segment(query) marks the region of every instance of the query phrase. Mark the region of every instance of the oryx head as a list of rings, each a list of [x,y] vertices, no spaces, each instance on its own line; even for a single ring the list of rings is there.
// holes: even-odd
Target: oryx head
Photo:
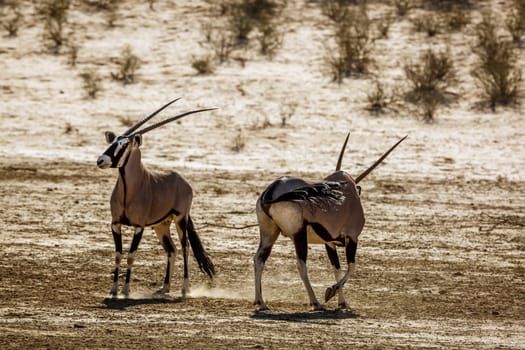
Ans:
[[[105,136],[107,143],[111,145],[98,157],[97,166],[102,169],[109,168],[119,168],[125,165],[131,151],[135,147],[139,147],[142,142],[142,135],[147,132],[173,121],[184,117],[188,115],[211,110],[215,108],[200,109],[187,112],[174,116],[156,123],[137,131],[140,127],[168,106],[180,99],[178,98],[166,104],[125,131],[122,135],[118,136],[114,133],[110,131],[105,131]]]

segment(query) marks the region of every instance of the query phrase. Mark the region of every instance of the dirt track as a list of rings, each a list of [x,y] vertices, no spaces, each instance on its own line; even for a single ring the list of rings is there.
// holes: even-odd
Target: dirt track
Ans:
[[[525,241],[521,214],[523,210],[520,194],[525,192],[525,183],[452,180],[438,183],[425,179],[374,178],[363,188],[363,202],[369,219],[360,243],[357,272],[345,289],[352,310],[336,312],[332,301],[327,312],[309,312],[305,292],[296,270],[291,242],[281,237],[268,263],[263,282],[263,290],[272,312],[256,313],[252,304],[253,293],[252,258],[259,240],[256,228],[237,230],[208,225],[243,225],[254,222],[253,203],[268,174],[233,172],[198,172],[182,169],[197,192],[193,214],[201,236],[219,270],[219,277],[211,288],[193,264],[191,279],[193,290],[192,297],[185,301],[179,300],[181,261],[177,261],[174,291],[166,298],[152,298],[151,293],[162,282],[165,258],[153,234],[145,234],[134,273],[131,299],[105,299],[110,286],[113,249],[107,219],[107,198],[114,181],[113,174],[93,169],[92,165],[76,163],[4,161],[0,169],[4,222],[0,245],[0,344],[5,348],[74,348],[115,348],[122,346],[133,348],[348,348],[454,348],[471,349],[522,348],[525,343],[524,259]],[[314,287],[319,295],[333,282],[328,260],[321,245],[310,248],[309,266]],[[214,176],[216,188],[203,186],[207,176]]]

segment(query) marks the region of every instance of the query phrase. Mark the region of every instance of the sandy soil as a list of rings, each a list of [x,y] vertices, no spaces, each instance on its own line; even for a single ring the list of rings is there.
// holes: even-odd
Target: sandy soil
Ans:
[[[0,236],[0,342],[1,348],[166,348],[213,349],[400,348],[523,349],[525,342],[525,202],[525,124],[523,107],[499,109],[497,114],[473,108],[479,99],[464,66],[457,92],[463,98],[439,114],[435,124],[425,124],[406,111],[371,117],[364,109],[369,79],[347,80],[342,85],[332,84],[322,72],[322,39],[328,34],[327,26],[314,2],[294,2],[285,9],[287,32],[282,49],[271,62],[249,50],[245,68],[234,62],[219,67],[212,76],[195,76],[190,61],[203,50],[200,25],[211,12],[207,2],[156,3],[155,10],[125,0],[115,27],[108,29],[101,14],[82,10],[71,11],[68,27],[82,44],[77,67],[68,66],[66,55],[48,54],[41,41],[42,23],[30,20],[35,17],[33,6],[24,7],[24,23],[17,37],[0,39],[0,130],[0,196],[2,229]],[[358,249],[357,271],[344,288],[352,309],[339,311],[332,300],[325,312],[309,312],[306,293],[298,275],[291,241],[280,237],[267,264],[263,280],[264,295],[272,311],[257,313],[253,305],[253,258],[259,239],[255,225],[254,204],[259,193],[275,178],[286,173],[318,180],[333,170],[340,145],[349,129],[353,132],[343,167],[351,174],[357,175],[401,136],[410,136],[383,165],[363,182],[362,202],[368,219]],[[108,299],[114,250],[110,229],[109,197],[118,173],[96,169],[95,159],[105,149],[103,130],[123,131],[122,116],[137,120],[175,96],[185,96],[164,115],[199,107],[219,107],[217,111],[159,129],[144,136],[143,161],[149,168],[178,170],[194,187],[195,197],[192,212],[197,229],[220,273],[212,284],[192,263],[190,297],[183,301],[180,296],[182,261],[177,259],[173,291],[162,299],[151,294],[162,282],[166,257],[152,230],[147,229],[136,260],[130,299]],[[375,49],[387,83],[395,84],[403,79],[400,64],[430,45],[440,45],[442,38],[430,39],[412,31],[405,18],[392,24],[390,39],[377,40]],[[101,96],[94,100],[86,98],[78,74],[85,68],[95,67],[106,77],[116,68],[112,62],[124,44],[131,44],[143,61],[137,83],[125,86],[106,78]],[[323,246],[310,246],[308,262],[311,280],[319,297],[334,280]],[[472,38],[468,34],[451,36],[459,62],[473,59],[463,45]],[[297,102],[298,106],[286,127],[279,126],[283,108]],[[486,2],[479,5],[501,11],[507,2]],[[371,7],[373,17],[387,10],[388,6],[378,3]],[[238,153],[232,150],[241,135],[245,146]],[[125,247],[130,246],[130,228],[125,231]]]

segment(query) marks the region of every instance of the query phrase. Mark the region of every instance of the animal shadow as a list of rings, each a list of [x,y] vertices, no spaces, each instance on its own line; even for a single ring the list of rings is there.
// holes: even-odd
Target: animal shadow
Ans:
[[[103,303],[107,309],[121,310],[125,310],[132,307],[143,305],[150,305],[165,304],[178,303],[182,302],[182,297],[175,298],[170,296],[164,295],[160,296],[152,295],[152,296],[136,298],[113,298],[107,297],[103,299]]]
[[[313,311],[291,312],[258,311],[257,311],[250,317],[253,319],[278,321],[299,322],[308,322],[326,320],[354,319],[359,317],[359,315],[350,310],[325,310],[323,311]]]

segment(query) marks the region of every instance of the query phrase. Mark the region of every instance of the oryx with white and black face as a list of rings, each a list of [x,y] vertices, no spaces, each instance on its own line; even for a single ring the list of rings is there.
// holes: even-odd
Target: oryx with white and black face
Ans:
[[[117,296],[120,265],[123,253],[122,246],[121,225],[134,226],[134,234],[127,258],[127,270],[125,284],[122,293],[127,296],[129,292],[130,277],[135,255],[143,234],[144,228],[152,226],[167,255],[167,267],[164,282],[158,293],[169,293],[176,249],[170,233],[170,224],[174,220],[182,247],[184,266],[184,282],[182,290],[183,298],[189,289],[188,263],[188,240],[201,270],[212,278],[215,272],[213,264],[203,247],[194,227],[190,214],[193,195],[191,186],[182,176],[172,171],[161,172],[147,170],[142,163],[140,148],[143,134],[168,123],[192,114],[212,110],[208,109],[193,110],[161,121],[139,130],[141,126],[178,99],[175,99],[131,127],[118,137],[112,132],[105,132],[106,140],[111,146],[97,159],[98,168],[118,168],[119,176],[110,200],[112,218],[111,227],[115,245],[115,266],[113,274],[113,284],[110,291],[111,296]]]
[[[256,211],[260,232],[260,243],[254,259],[255,275],[255,304],[262,310],[269,309],[263,300],[261,283],[264,266],[280,233],[290,238],[294,242],[299,273],[308,293],[310,304],[314,310],[323,310],[324,306],[317,300],[308,277],[306,263],[308,247],[309,243],[325,244],[327,253],[333,267],[337,283],[325,291],[325,303],[338,293],[339,308],[348,308],[341,289],[354,270],[358,238],[364,226],[365,219],[360,200],[360,188],[356,185],[385,159],[406,137],[402,138],[371,166],[354,180],[348,173],[340,170],[343,156],[349,136],[348,134],[340,153],[335,172],[317,183],[309,183],[299,178],[281,177],[268,186],[258,199],[256,206]],[[336,246],[344,246],[347,260],[347,270],[342,278]]]

